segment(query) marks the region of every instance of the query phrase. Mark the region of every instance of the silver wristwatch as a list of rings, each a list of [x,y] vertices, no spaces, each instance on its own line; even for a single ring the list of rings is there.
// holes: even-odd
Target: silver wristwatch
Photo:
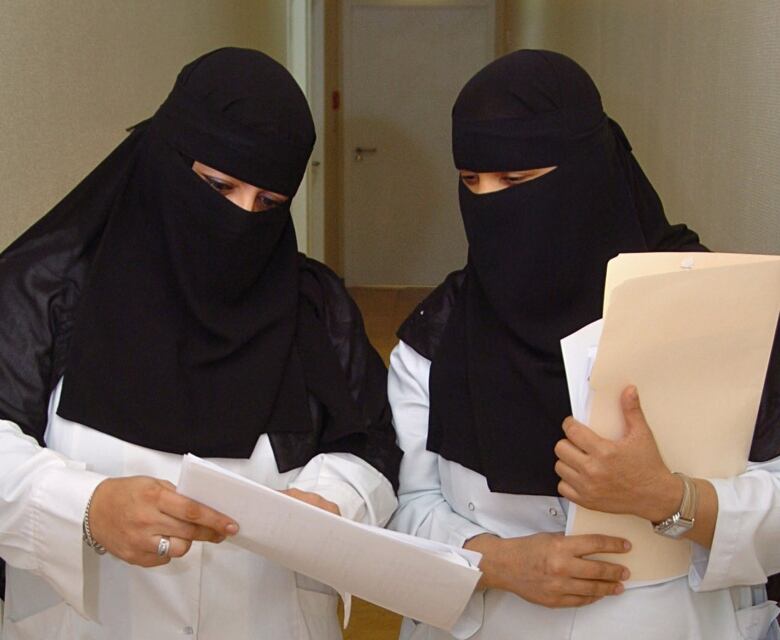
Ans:
[[[683,482],[683,494],[680,506],[677,512],[662,521],[658,523],[653,523],[654,532],[667,537],[678,539],[687,532],[694,526],[697,501],[697,488],[693,480],[684,474],[675,472],[675,473]]]

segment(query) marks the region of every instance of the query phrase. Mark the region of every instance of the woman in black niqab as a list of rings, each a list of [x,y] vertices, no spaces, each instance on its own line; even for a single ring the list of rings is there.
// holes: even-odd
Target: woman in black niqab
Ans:
[[[77,315],[58,414],[63,417],[92,426],[127,441],[160,450],[206,456],[248,457],[262,432],[311,430],[304,367],[324,369],[336,365],[336,361],[301,361],[300,341],[327,341],[326,334],[311,336],[311,304],[299,304],[299,261],[288,201],[261,213],[244,211],[210,187],[192,171],[192,158],[245,182],[291,197],[296,193],[314,142],[313,122],[300,90],[281,66],[250,51],[222,51],[185,66],[169,98],[150,121],[137,127],[133,135],[141,139],[128,158],[127,180],[105,225]],[[342,416],[355,408],[345,395],[331,413]],[[338,368],[312,379],[341,375]],[[338,425],[345,430],[360,428],[354,423]]]
[[[771,505],[776,499],[778,440],[778,369],[770,367],[751,453],[753,461],[767,461],[756,497],[730,499],[760,482],[755,478],[740,478],[741,486],[721,485],[719,495],[725,502],[721,537],[711,541],[718,510],[714,487],[706,480],[694,480],[701,498],[691,539],[700,546],[688,577],[624,593],[621,555],[591,557],[599,553],[621,554],[627,549],[622,539],[601,535],[563,536],[568,505],[557,492],[583,497],[573,486],[588,487],[595,473],[582,460],[596,460],[613,490],[600,493],[605,504],[623,504],[627,485],[606,474],[618,466],[606,466],[582,425],[562,431],[562,422],[571,413],[559,340],[601,317],[607,261],[622,252],[707,250],[686,226],[668,224],[659,198],[640,167],[621,128],[604,113],[598,91],[587,73],[569,58],[553,52],[523,50],[501,57],[477,73],[460,92],[452,112],[453,155],[460,174],[460,207],[469,246],[466,268],[450,275],[407,319],[398,332],[401,342],[391,356],[389,394],[403,456],[398,509],[390,525],[399,530],[483,552],[481,586],[453,631],[453,636],[495,640],[523,637],[580,638],[734,637],[741,606],[762,607],[763,589],[734,586],[760,583],[780,568],[767,541],[777,526]],[[642,433],[641,464],[623,466],[640,496],[644,478],[662,479],[626,510],[604,508],[661,522],[681,504],[682,482],[665,468],[638,406],[627,391],[622,401],[633,433]],[[757,539],[736,549],[728,541],[746,526]],[[725,568],[734,553],[755,570],[748,575]],[[406,621],[401,638],[423,637],[425,630]],[[772,617],[755,621],[756,629],[766,629]]]
[[[470,173],[503,172],[552,167],[547,175],[494,193],[476,194],[462,181],[459,186],[460,204],[470,250],[462,293],[443,334],[431,371],[430,449],[485,475],[493,491],[542,495],[557,495],[553,448],[560,435],[561,420],[571,413],[559,340],[600,317],[607,261],[621,252],[703,250],[696,235],[682,225],[668,225],[658,197],[635,160],[621,128],[604,114],[597,88],[577,64],[563,56],[545,52],[524,52],[497,60],[474,77],[462,90],[453,108],[453,149],[456,167]]]
[[[285,68],[258,51],[227,48],[203,56],[183,68],[171,93],[153,117],[135,126],[127,139],[63,201],[0,256],[0,294],[5,318],[0,329],[0,417],[19,425],[21,431],[100,472],[78,480],[67,493],[77,512],[78,557],[55,558],[72,571],[52,577],[43,561],[41,572],[68,603],[55,627],[80,629],[86,624],[74,611],[102,620],[95,637],[122,637],[122,633],[159,637],[171,632],[167,611],[179,609],[191,621],[204,613],[221,622],[219,637],[297,638],[301,624],[323,637],[340,637],[333,598],[296,598],[294,574],[256,556],[215,556],[213,568],[202,553],[188,554],[192,541],[218,541],[236,532],[236,521],[178,496],[163,479],[176,481],[181,453],[220,458],[231,469],[347,517],[383,524],[393,510],[399,460],[386,399],[384,364],[368,343],[358,311],[338,278],[324,266],[299,254],[289,207],[303,177],[316,135],[303,94]],[[10,475],[0,474],[3,492],[39,491],[45,513],[58,497],[39,488],[29,454],[45,458],[53,453],[33,450],[9,461]],[[158,566],[174,558],[178,569],[163,578],[112,560],[102,560],[97,572],[81,564],[80,539],[85,508],[84,536],[88,544],[135,565]],[[261,195],[259,204],[246,211],[192,168],[206,167]],[[0,539],[0,552],[13,567],[29,568],[30,552]],[[267,610],[245,605],[235,612],[223,597],[232,588],[268,603]],[[99,590],[97,610],[89,610],[74,580]],[[159,590],[155,611],[145,611],[136,594]],[[1,447],[17,447],[18,436],[0,431]],[[9,573],[9,595],[23,581],[15,569]],[[182,581],[195,571],[196,595],[189,594]],[[0,530],[27,524],[5,522],[12,516],[0,511]],[[15,465],[32,467],[24,479],[14,478]],[[70,540],[71,527],[63,526],[61,539]]]

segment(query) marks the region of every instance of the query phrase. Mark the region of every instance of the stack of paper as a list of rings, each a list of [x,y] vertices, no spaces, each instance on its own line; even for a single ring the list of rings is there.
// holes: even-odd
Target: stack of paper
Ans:
[[[626,386],[637,385],[644,413],[652,429],[664,461],[671,470],[702,478],[723,478],[737,475],[745,469],[780,308],[780,257],[725,254],[646,253],[622,255],[609,262],[603,328],[598,322],[561,341],[574,416],[604,437],[619,438],[625,425],[618,397]],[[632,571],[632,582],[662,581],[688,573],[690,542],[667,539],[654,533],[649,522],[633,516],[605,514],[577,507],[569,511],[568,534],[599,533],[626,537],[634,544],[631,552],[619,560]]]
[[[481,575],[477,567],[482,555],[474,552],[350,521],[268,488],[193,455],[186,455],[183,461],[177,492],[234,518],[239,523],[240,533],[229,539],[232,543],[331,586],[343,595],[347,619],[350,593],[403,615],[448,630],[452,628],[464,609]]]

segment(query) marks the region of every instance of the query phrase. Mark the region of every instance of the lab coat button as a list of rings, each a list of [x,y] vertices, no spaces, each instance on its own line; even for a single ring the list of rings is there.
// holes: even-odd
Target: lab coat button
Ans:
[[[182,630],[183,635],[193,635],[194,631],[193,627],[189,626],[185,626]]]
[[[549,515],[552,517],[557,517],[558,515],[558,510],[552,507],[551,506],[548,510]]]
[[[473,502],[469,502],[467,506],[470,511],[474,511],[475,510],[475,506]]]

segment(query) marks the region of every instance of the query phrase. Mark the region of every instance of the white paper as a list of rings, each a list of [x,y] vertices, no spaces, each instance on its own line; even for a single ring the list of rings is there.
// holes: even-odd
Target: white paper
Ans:
[[[575,419],[583,423],[587,423],[590,415],[590,405],[592,396],[589,381],[603,327],[603,320],[599,319],[561,340],[561,346],[566,375],[572,414]]]
[[[234,518],[240,527],[239,533],[228,540],[234,544],[333,587],[345,598],[345,620],[350,593],[403,615],[450,631],[463,611],[481,575],[476,566],[482,557],[478,553],[407,535],[353,522],[268,488],[193,455],[186,455],[183,461],[177,492]]]

